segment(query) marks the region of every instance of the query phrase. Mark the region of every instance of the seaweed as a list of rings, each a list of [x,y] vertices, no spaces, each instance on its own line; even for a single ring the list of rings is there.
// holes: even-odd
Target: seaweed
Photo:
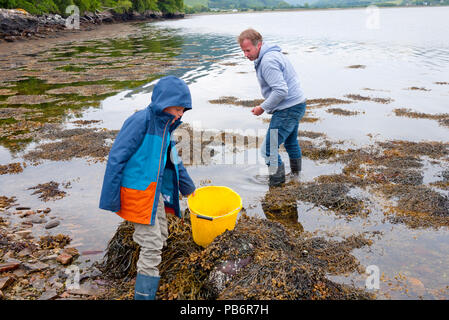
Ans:
[[[350,253],[352,249],[372,244],[362,236],[351,237],[341,242],[328,241],[321,238],[308,239],[277,222],[249,217],[243,213],[234,229],[219,236],[207,247],[203,248],[195,244],[192,239],[189,221],[170,216],[168,220],[169,230],[167,245],[163,250],[160,268],[161,279],[157,295],[158,299],[193,299],[197,300],[234,299],[373,299],[374,295],[359,289],[330,281],[326,277],[326,273],[337,274],[344,272],[362,272],[363,268]],[[132,242],[132,225],[123,221],[109,244],[102,268],[104,275],[114,275],[124,279],[125,286],[118,291],[120,299],[132,299],[133,282],[127,280],[135,274],[135,266],[138,249]]]
[[[28,188],[28,190],[35,190],[32,194],[32,195],[36,194],[40,194],[39,197],[42,201],[46,202],[50,200],[54,200],[61,199],[66,196],[66,192],[62,190],[59,189],[59,183],[52,181],[43,184],[39,184],[36,186]],[[63,185],[67,188],[68,186],[67,184]]]

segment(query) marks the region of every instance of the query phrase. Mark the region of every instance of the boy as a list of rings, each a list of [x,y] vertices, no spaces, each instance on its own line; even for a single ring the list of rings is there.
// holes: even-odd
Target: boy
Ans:
[[[185,196],[194,193],[195,185],[178,157],[174,142],[170,140],[170,135],[181,123],[180,119],[184,112],[192,108],[190,91],[184,81],[173,76],[168,76],[161,79],[154,88],[150,105],[145,109],[138,111],[127,119],[117,136],[115,141],[110,151],[104,178],[100,201],[100,208],[115,212],[124,219],[134,223],[135,229],[133,236],[134,241],[140,245],[140,253],[137,265],[137,275],[135,287],[135,300],[154,300],[159,284],[159,272],[157,267],[161,261],[161,250],[168,235],[165,211],[170,211],[181,218],[179,203],[179,191]]]

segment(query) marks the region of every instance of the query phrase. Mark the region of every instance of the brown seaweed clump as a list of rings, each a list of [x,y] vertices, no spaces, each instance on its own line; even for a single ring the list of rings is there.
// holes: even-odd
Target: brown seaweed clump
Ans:
[[[367,67],[364,65],[356,64],[358,65],[351,65],[346,67],[346,68],[357,69],[364,69]]]
[[[380,192],[389,199],[397,198],[397,205],[390,207],[390,213],[394,213],[388,217],[394,223],[404,223],[413,228],[424,227],[432,227],[449,226],[449,198],[424,185],[417,186],[407,185],[388,184],[379,187],[375,190]]]
[[[194,243],[191,236],[191,228],[189,222],[169,216],[169,236],[167,242],[167,247],[163,249],[162,262],[160,266],[161,281],[157,295],[158,299],[294,299],[374,299],[373,295],[356,288],[336,283],[326,278],[327,273],[336,274],[355,271],[362,272],[362,268],[349,251],[372,243],[360,236],[351,237],[341,242],[328,241],[321,238],[306,239],[277,222],[248,217],[244,213],[240,218],[234,230],[226,232],[219,236],[205,249]],[[124,221],[109,244],[103,269],[110,274],[113,268],[119,270],[116,275],[129,277],[135,274],[135,259],[138,249],[132,243],[132,225]],[[120,298],[132,298],[133,282],[127,281],[128,289],[120,292]]]
[[[442,180],[431,183],[431,185],[441,189],[448,190],[449,190],[449,170],[445,170],[439,175],[442,179]]]
[[[110,149],[111,145],[108,141],[112,141],[117,134],[116,130],[77,128],[78,129],[58,130],[51,130],[48,132],[44,131],[41,137],[54,140],[57,139],[62,139],[59,141],[46,143],[39,145],[36,149],[31,151],[24,155],[24,159],[37,163],[43,159],[57,161],[66,161],[75,158],[90,158],[96,161],[105,161]]]
[[[337,156],[338,155],[343,153],[343,151],[341,150],[326,146],[322,147],[314,145],[311,141],[300,141],[300,145],[302,153],[302,157],[303,156],[312,160],[321,160],[333,158]]]
[[[39,245],[41,249],[48,249],[63,248],[71,242],[71,238],[69,236],[62,234],[59,234],[55,235],[51,235],[41,236],[39,242],[38,240],[38,245]]]
[[[347,97],[347,98],[359,101],[371,101],[384,104],[388,104],[394,101],[393,99],[389,98],[382,98],[362,96],[358,94],[348,94],[344,96]]]
[[[43,184],[39,184],[36,186],[28,188],[28,190],[35,190],[32,194],[32,195],[36,194],[40,194],[39,197],[42,201],[46,202],[50,200],[54,200],[61,199],[66,196],[66,192],[59,189],[59,183],[52,181]],[[70,184],[71,183],[69,183],[62,185],[67,188]]]
[[[357,111],[352,111],[339,108],[330,108],[326,110],[326,112],[331,113],[337,115],[348,116],[352,116],[357,115],[360,113]]]
[[[209,103],[214,104],[224,104],[224,105],[228,104],[246,107],[255,107],[260,104],[263,103],[264,99],[245,100],[241,100],[235,97],[231,96],[224,96],[217,99],[209,100]]]
[[[316,179],[318,183],[335,183],[359,186],[369,191],[373,191],[389,200],[394,201],[394,205],[387,206],[387,214],[390,221],[394,223],[404,223],[413,228],[422,227],[437,227],[449,225],[449,198],[442,194],[432,189],[432,187],[446,189],[448,184],[446,179],[449,175],[445,170],[441,174],[442,180],[427,185],[423,184],[423,174],[421,170],[423,164],[421,157],[425,156],[436,160],[445,161],[449,151],[448,144],[434,141],[414,142],[400,140],[396,141],[378,142],[377,144],[380,148],[349,150],[332,160],[346,163],[342,173],[337,175],[321,176]]]
[[[16,198],[14,196],[9,198],[5,196],[0,196],[0,209],[8,209],[12,206],[13,206],[16,201]]]
[[[404,117],[415,118],[423,119],[438,120],[439,124],[443,126],[449,127],[449,114],[432,114],[417,112],[410,109],[402,108],[398,108],[393,110],[396,116],[400,116]]]
[[[283,203],[285,209],[285,204],[291,204],[295,201],[299,201],[311,203],[318,207],[333,211],[338,214],[344,215],[350,217],[356,215],[365,215],[369,213],[369,209],[365,205],[366,200],[359,199],[348,194],[354,186],[350,183],[322,182],[316,182],[304,183],[292,182],[281,188],[272,188],[266,196],[264,200],[265,203],[270,203],[270,207],[276,209],[276,203]]]
[[[0,165],[0,175],[7,174],[17,174],[23,172],[23,168],[21,163],[17,162],[19,163],[12,163],[5,165]],[[25,163],[24,166],[25,168]]]
[[[123,221],[118,227],[116,232],[109,242],[108,247],[101,266],[102,272],[109,277],[117,279],[134,277],[137,271],[136,266],[139,255],[140,249],[139,245],[133,241],[134,225],[127,221]]]
[[[446,143],[434,141],[429,141],[417,142],[398,140],[393,141],[383,142],[378,142],[379,146],[392,152],[396,152],[398,156],[412,155],[413,156],[427,156],[433,159],[439,159],[445,156],[449,155],[449,143]]]
[[[331,105],[340,104],[346,104],[353,103],[353,101],[340,99],[334,98],[318,98],[314,99],[307,99],[307,108],[315,108],[326,107]]]

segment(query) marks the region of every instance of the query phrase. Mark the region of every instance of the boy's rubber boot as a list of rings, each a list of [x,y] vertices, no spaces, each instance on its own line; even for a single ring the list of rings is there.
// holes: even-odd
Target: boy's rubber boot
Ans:
[[[290,165],[291,173],[294,175],[299,175],[300,170],[301,172],[302,162],[302,158],[297,158],[299,159],[290,159]]]
[[[275,187],[285,183],[285,166],[283,163],[277,167],[277,171],[275,173],[271,173],[270,166],[269,169],[269,187]]]
[[[155,300],[156,294],[158,288],[160,277],[150,276],[145,275],[138,273],[137,276],[135,286],[135,293],[134,300]]]

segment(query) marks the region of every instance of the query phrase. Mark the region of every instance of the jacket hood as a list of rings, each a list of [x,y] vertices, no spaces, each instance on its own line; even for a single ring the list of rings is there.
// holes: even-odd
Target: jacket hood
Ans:
[[[267,52],[276,51],[280,52],[281,50],[281,48],[277,45],[268,45],[270,44],[263,43],[259,53],[259,56],[254,62],[256,70],[258,66],[263,57]]]
[[[158,83],[154,87],[149,107],[157,114],[161,114],[165,108],[172,106],[180,106],[185,108],[185,111],[192,109],[191,95],[188,87],[184,81],[174,76],[167,76],[160,79]]]

